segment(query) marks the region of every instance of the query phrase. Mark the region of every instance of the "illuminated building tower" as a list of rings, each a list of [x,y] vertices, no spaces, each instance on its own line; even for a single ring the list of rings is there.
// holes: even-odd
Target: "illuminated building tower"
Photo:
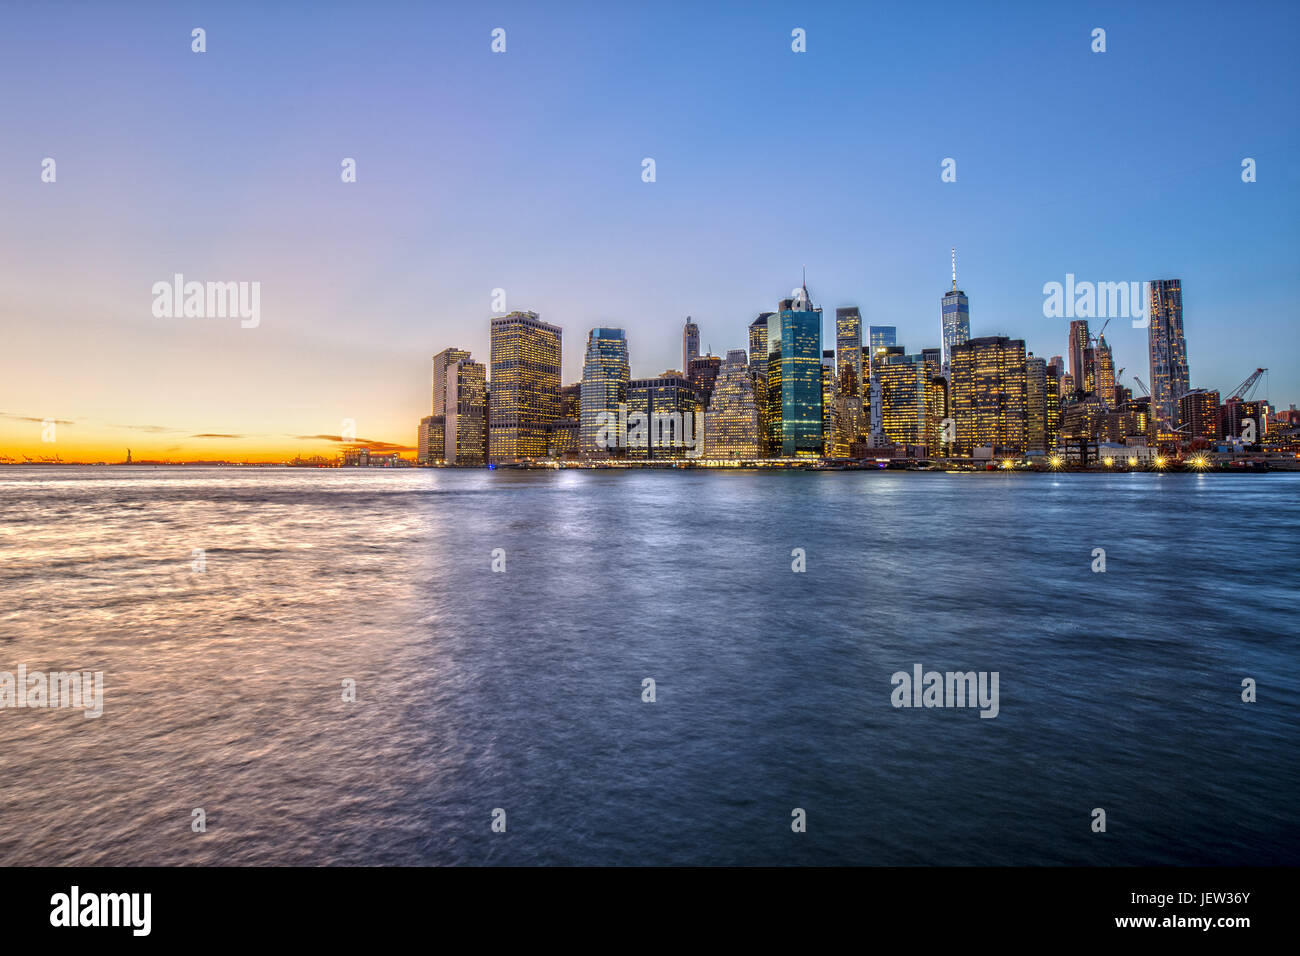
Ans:
[[[1166,280],[1153,280],[1149,282],[1148,325],[1149,356],[1152,411],[1168,429],[1177,428],[1178,401],[1189,389],[1189,374],[1184,333],[1182,300],[1180,279]]]
[[[1048,452],[1054,451],[1059,443],[1062,385],[1062,360],[1060,356],[1054,356],[1045,368],[1045,442]]]
[[[453,348],[447,348],[436,354],[433,359],[432,414],[438,416],[445,414],[445,371],[447,367],[454,364],[458,361],[470,357],[470,351]]]
[[[1065,403],[1061,415],[1061,432],[1057,447],[1072,459],[1077,458],[1085,461],[1095,457],[1093,447],[1100,442],[1110,440],[1107,412],[1095,394],[1088,394],[1077,400]]]
[[[1087,320],[1075,320],[1070,322],[1067,346],[1067,354],[1069,358],[1069,373],[1075,390],[1090,391],[1090,376],[1088,371],[1089,329]]]
[[[823,350],[822,355],[821,383],[822,395],[822,455],[826,457],[848,457],[848,442],[844,436],[844,430],[837,401],[838,395],[839,376],[836,365],[836,354],[834,350]]]
[[[1265,414],[1265,403],[1257,400],[1229,400],[1220,407],[1220,431],[1223,438],[1241,439],[1248,444],[1260,443],[1266,435],[1267,420]]]
[[[755,377],[743,350],[729,350],[713,390],[713,398],[707,409],[705,423],[705,457],[716,460],[751,460],[766,457]]]
[[[581,408],[581,383],[575,383],[561,388],[559,393],[560,401],[560,415],[549,426],[549,437],[548,456],[557,459],[570,459],[578,457]]]
[[[1001,336],[974,338],[955,347],[952,354],[951,379],[951,408],[956,427],[957,445],[962,454],[972,454],[976,448],[990,447],[994,454],[1023,454],[1026,449],[1028,434],[1028,405],[1025,342]]]
[[[683,345],[682,350],[683,356],[682,369],[688,371],[693,360],[699,357],[699,329],[697,324],[692,321],[688,315],[683,330]]]
[[[571,418],[575,420],[580,420],[581,396],[581,383],[577,383],[562,387],[559,391],[560,399],[560,406],[559,415],[563,418]]]
[[[1092,349],[1091,378],[1092,391],[1096,393],[1105,407],[1113,407],[1115,391],[1115,372],[1112,349],[1106,342],[1103,334],[1099,336],[1096,346]]]
[[[444,457],[448,465],[469,466],[481,466],[486,463],[485,426],[488,410],[486,366],[467,357],[445,368],[445,400]]]
[[[559,415],[562,329],[539,319],[536,313],[518,311],[491,319],[491,372],[489,434],[489,458],[493,463],[545,457],[549,446],[549,426]]]
[[[628,459],[686,459],[696,439],[697,427],[695,420],[700,411],[694,388],[684,376],[669,375],[651,379],[631,380],[627,387],[628,445],[626,452]],[[645,416],[644,443],[638,442],[632,417],[638,413]],[[701,423],[697,431],[701,437],[704,431]]]
[[[749,359],[751,371],[765,378],[767,369],[768,343],[768,320],[775,313],[763,312],[749,325]]]
[[[897,328],[893,326],[883,326],[871,325],[869,329],[869,340],[871,348],[884,347],[889,347],[897,345]]]
[[[434,461],[440,460],[443,450],[443,424],[441,416],[425,416],[420,421],[417,442],[417,463],[421,465],[427,465]],[[436,456],[432,446],[436,439],[438,446]]]
[[[923,363],[897,360],[880,366],[877,371],[881,403],[881,423],[884,434],[893,443],[899,445],[918,445],[927,443],[927,388],[931,377]]]
[[[861,318],[857,307],[836,308],[837,394],[845,396],[862,396],[862,369],[863,363]]]
[[[941,314],[942,352],[943,371],[945,375],[950,373],[954,351],[956,347],[968,341],[970,337],[969,302],[964,292],[958,289],[957,284],[954,249],[952,255],[952,288],[942,296]]]
[[[431,441],[427,464],[444,461],[444,435],[442,430],[445,422],[446,382],[446,369],[457,362],[470,356],[471,352],[453,347],[445,349],[433,356],[432,395],[432,416],[438,421],[438,429],[436,435]]]
[[[1045,453],[1048,449],[1047,436],[1047,364],[1045,359],[1033,356],[1030,352],[1026,360],[1027,430],[1027,451]]]
[[[894,327],[870,326],[870,343],[864,356],[864,363],[868,384],[864,391],[869,391],[870,384],[870,377],[880,365],[887,361],[890,355],[902,354],[904,350],[896,345],[896,331]],[[863,398],[870,398],[868,393]]]
[[[585,457],[608,457],[619,452],[610,442],[616,432],[609,427],[617,420],[621,404],[627,402],[630,373],[629,353],[624,330],[613,328],[594,328],[589,333],[580,392],[580,418],[579,451]]]
[[[1179,399],[1180,409],[1179,416],[1183,426],[1180,433],[1188,440],[1201,439],[1216,441],[1223,437],[1220,409],[1220,393],[1216,390],[1195,389],[1186,393]]]
[[[805,284],[793,297],[780,302],[778,313],[768,319],[768,359],[769,433],[772,453],[779,457],[819,457],[822,453],[822,420],[821,309],[813,307]]]
[[[762,311],[749,326],[749,361],[751,373],[755,380],[756,396],[762,427],[761,441],[765,456],[771,452],[768,446],[770,435],[770,410],[768,404],[768,385],[767,381],[769,350],[768,335],[768,321],[774,313]]]
[[[950,414],[948,397],[949,393],[949,383],[942,375],[936,374],[940,364],[936,362],[932,367],[936,370],[935,374],[930,373],[931,366],[927,366],[927,380],[925,390],[925,421],[924,442],[928,455],[937,456],[947,453],[943,441],[943,422]]]
[[[688,365],[686,377],[695,390],[699,404],[703,408],[709,404],[717,377],[723,360],[717,356],[708,355],[695,357]]]

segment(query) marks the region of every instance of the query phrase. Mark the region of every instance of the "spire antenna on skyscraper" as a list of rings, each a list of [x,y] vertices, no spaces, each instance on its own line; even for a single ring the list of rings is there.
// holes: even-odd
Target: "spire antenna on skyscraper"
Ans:
[[[956,292],[957,288],[956,270],[955,261],[955,246],[952,249],[952,290]]]

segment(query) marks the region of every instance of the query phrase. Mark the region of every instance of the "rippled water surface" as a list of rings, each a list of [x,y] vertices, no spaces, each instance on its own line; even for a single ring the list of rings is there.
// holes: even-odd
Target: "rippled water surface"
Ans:
[[[1300,864],[1300,644],[1296,631],[1300,476],[1006,475],[108,468],[0,468],[0,670],[103,670],[105,713],[96,720],[70,710],[0,709],[0,861],[9,864],[427,864],[431,863]],[[890,675],[918,663],[928,669],[999,671],[1000,715],[982,720],[975,709],[894,709]],[[1093,807],[1108,813],[1107,833],[1090,832]],[[793,807],[807,810],[808,832],[791,832]],[[1244,677],[1258,681],[1258,702],[1241,702]],[[492,809],[506,809],[507,832],[491,833]],[[806,549],[807,572],[791,572],[793,548]],[[205,808],[207,833],[190,831],[195,807]],[[643,678],[656,680],[657,702],[641,701]],[[1092,573],[1094,548],[1106,549],[1106,573]],[[357,702],[342,701],[343,680],[356,680]],[[495,548],[505,549],[506,573],[491,571]]]

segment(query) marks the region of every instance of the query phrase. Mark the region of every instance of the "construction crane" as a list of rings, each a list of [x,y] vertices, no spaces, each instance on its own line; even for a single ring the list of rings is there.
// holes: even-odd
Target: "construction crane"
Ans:
[[[1098,347],[1104,334],[1105,329],[1111,319],[1108,316],[1106,320],[1095,336],[1093,335],[1089,335],[1090,342],[1094,347]]]
[[[1265,368],[1257,368],[1246,380],[1239,385],[1232,395],[1227,398],[1225,402],[1235,402],[1248,400],[1249,396],[1258,385],[1259,380],[1262,375],[1269,370]]]
[[[1149,390],[1145,384],[1140,377],[1135,374],[1134,379],[1136,383],[1142,390],[1144,394],[1149,395]]]

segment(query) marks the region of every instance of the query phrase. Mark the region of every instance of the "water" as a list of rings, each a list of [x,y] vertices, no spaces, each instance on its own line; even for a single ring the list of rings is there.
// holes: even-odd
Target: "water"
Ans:
[[[98,720],[70,710],[0,709],[0,860],[8,864],[798,864],[1300,864],[1296,595],[1300,476],[1015,475],[9,468],[0,470],[0,668],[103,670],[106,700]],[[975,709],[893,709],[890,675],[918,663],[927,669],[999,671],[1000,715],[982,720]],[[1240,701],[1242,678],[1258,681],[1258,703]],[[791,572],[792,548],[807,549],[807,573]],[[1091,833],[1092,808],[1107,810],[1107,833]],[[507,832],[490,832],[493,808],[506,809]],[[794,807],[807,811],[807,833],[790,831]],[[656,680],[657,702],[641,702],[643,677]],[[1107,572],[1092,573],[1093,548],[1106,549]],[[506,573],[491,571],[493,548],[505,549]],[[357,681],[357,702],[341,700],[345,678]],[[207,832],[191,832],[196,807],[206,811]]]

